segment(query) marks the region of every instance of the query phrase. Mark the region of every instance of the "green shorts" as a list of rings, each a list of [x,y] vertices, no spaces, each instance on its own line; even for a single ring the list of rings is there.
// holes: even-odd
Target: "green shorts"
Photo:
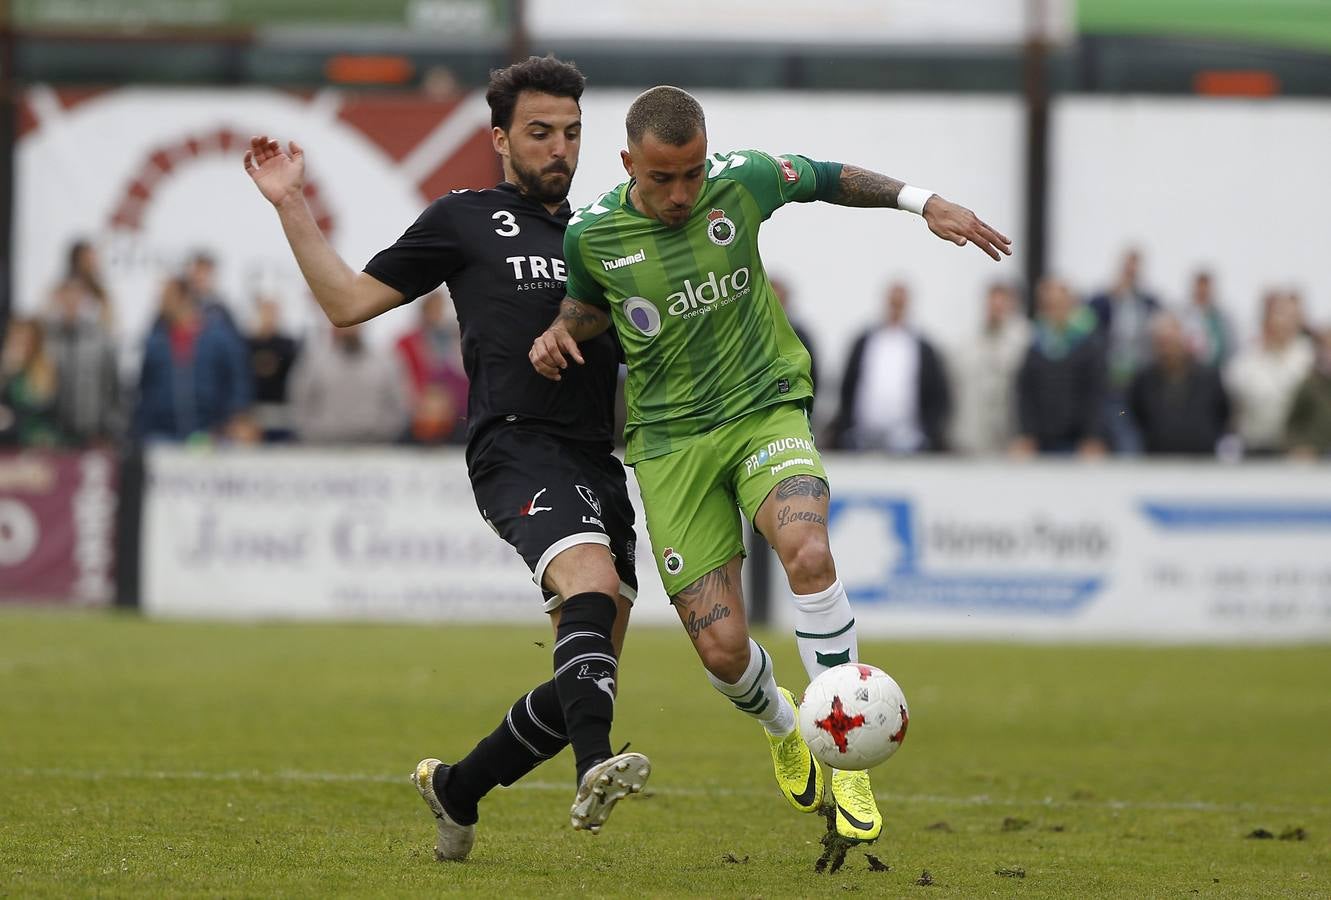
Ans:
[[[802,403],[790,402],[766,407],[727,423],[678,451],[637,462],[634,468],[643,501],[654,558],[667,594],[672,597],[702,576],[744,552],[739,509],[752,521],[765,498],[781,481],[796,475],[810,475],[828,481]]]

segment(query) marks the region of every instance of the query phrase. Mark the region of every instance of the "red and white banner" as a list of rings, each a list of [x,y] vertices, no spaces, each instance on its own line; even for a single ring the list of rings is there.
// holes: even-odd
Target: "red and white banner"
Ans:
[[[431,200],[456,188],[492,187],[502,175],[490,142],[489,111],[482,91],[441,102],[414,95],[367,95],[340,91],[300,92],[271,89],[215,90],[140,88],[71,90],[38,85],[22,93],[16,151],[15,294],[24,313],[39,307],[65,269],[70,242],[89,239],[99,252],[123,347],[134,349],[156,315],[162,282],[196,251],[205,249],[217,258],[219,290],[243,328],[250,323],[253,297],[263,291],[283,305],[288,326],[299,332],[314,323],[326,328],[295,264],[276,217],[243,170],[242,160],[252,135],[266,134],[284,145],[292,139],[306,152],[306,198],[328,240],[357,269],[405,230]],[[397,310],[375,323],[370,334],[386,339],[415,323],[415,311]]]
[[[86,605],[108,605],[114,597],[114,526],[117,497],[115,460],[108,453],[94,451],[83,453],[24,453],[0,455],[0,602],[59,603]]]

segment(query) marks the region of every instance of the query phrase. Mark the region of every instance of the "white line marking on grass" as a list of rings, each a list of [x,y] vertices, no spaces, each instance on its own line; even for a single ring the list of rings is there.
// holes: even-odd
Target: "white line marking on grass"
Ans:
[[[411,774],[315,772],[294,770],[267,772],[255,770],[214,771],[192,770],[107,770],[50,768],[0,768],[0,778],[70,778],[95,781],[138,780],[275,783],[326,783],[409,784]],[[998,798],[987,795],[953,796],[925,794],[897,794],[880,791],[874,795],[885,803],[934,804],[964,807],[1028,807],[1073,808],[1133,811],[1139,810],[1232,813],[1305,813],[1325,810],[1326,804],[1310,804],[1303,806],[1277,806],[1246,803],[1219,803],[1204,801],[1061,800],[1053,798]],[[698,788],[666,786],[648,788],[646,792],[668,797],[767,796],[773,792],[766,790],[747,790],[718,787]],[[514,784],[509,790],[524,790],[566,792],[572,789],[570,783],[529,780]]]

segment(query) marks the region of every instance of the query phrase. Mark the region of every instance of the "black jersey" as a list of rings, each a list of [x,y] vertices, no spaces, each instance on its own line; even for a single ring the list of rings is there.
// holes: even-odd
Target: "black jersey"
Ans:
[[[462,338],[464,367],[470,383],[468,405],[468,445],[497,422],[522,420],[526,426],[575,439],[610,445],[613,438],[613,406],[620,352],[612,331],[579,345],[586,364],[571,364],[558,383],[536,373],[528,356],[532,343],[554,320],[565,292],[566,272],[563,256],[563,234],[571,213],[567,202],[553,215],[541,204],[522,195],[514,184],[505,182],[490,190],[459,190],[434,201],[394,245],[373,256],[363,271],[412,300],[447,283],[457,314]]]

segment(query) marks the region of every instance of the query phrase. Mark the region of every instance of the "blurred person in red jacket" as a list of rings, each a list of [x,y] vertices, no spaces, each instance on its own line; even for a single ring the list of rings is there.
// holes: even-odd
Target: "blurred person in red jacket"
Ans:
[[[141,439],[200,442],[222,439],[249,442],[255,437],[250,412],[253,389],[244,343],[221,311],[214,307],[202,308],[184,279],[172,276],[163,284],[159,317],[150,330],[145,345],[139,385],[139,400],[135,415],[135,435]]]
[[[466,434],[468,380],[463,369],[459,331],[448,319],[444,292],[437,290],[421,299],[418,326],[397,340],[397,349],[407,373],[411,390],[411,408],[410,439],[419,443],[464,443]]]

